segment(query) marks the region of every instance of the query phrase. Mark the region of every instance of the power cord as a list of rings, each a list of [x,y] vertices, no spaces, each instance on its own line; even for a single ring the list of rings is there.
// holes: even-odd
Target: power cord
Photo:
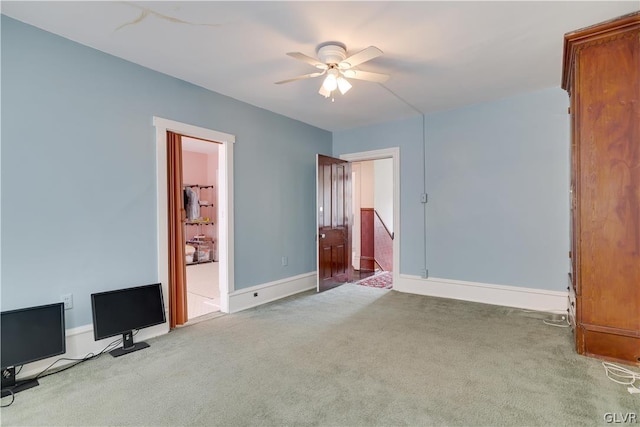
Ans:
[[[15,399],[15,395],[13,391],[9,388],[4,388],[0,391],[9,393],[2,397],[6,397],[10,395],[12,399],[9,403],[4,405],[0,405],[0,408],[8,407],[9,406],[13,403]],[[14,375],[16,375],[20,373],[24,365],[20,365],[15,367],[15,371]]]
[[[555,308],[551,309],[543,309],[535,310],[519,309],[523,312],[528,313],[542,313],[540,312],[547,313],[567,313],[569,309],[562,309]]]
[[[6,388],[8,389],[2,389],[3,393],[5,391],[7,391],[11,397],[11,400],[8,404],[0,405],[0,408],[4,408],[10,406],[15,400],[15,396],[14,392],[10,389]],[[5,397],[7,397],[6,395]]]
[[[59,358],[53,362],[34,377],[36,380],[71,369],[79,364],[99,357],[105,353],[112,350],[122,343],[122,338],[113,341],[97,354],[89,353],[84,357],[80,359],[68,358]],[[45,374],[49,370],[60,361],[75,361],[76,363],[71,364],[62,369],[61,369]],[[11,389],[3,389],[3,391],[8,391],[12,397],[10,403],[0,406],[1,408],[7,407],[14,403],[15,399],[15,395]],[[19,370],[17,370],[16,374],[22,371],[23,365],[20,365]],[[134,329],[133,336],[137,335],[139,331]]]
[[[552,320],[542,319],[542,321],[545,325],[564,328],[567,328],[571,326],[569,319],[569,309],[558,309],[536,310],[528,310],[522,309],[523,312],[528,313],[542,313],[540,312],[549,313],[554,313],[558,314],[563,313],[562,319],[558,321]]]
[[[74,367],[83,362],[94,359],[100,356],[106,352],[111,350],[111,347],[119,345],[122,341],[121,337],[119,340],[115,340],[106,346],[103,350],[96,354],[93,353],[89,353],[84,357],[80,359],[68,358],[60,358],[52,363],[38,374],[35,377],[36,380],[42,378],[58,373],[65,371]],[[62,369],[52,372],[45,374],[45,373],[60,361],[74,361],[76,362]]]
[[[608,378],[616,383],[629,386],[627,389],[630,394],[640,394],[640,387],[634,385],[636,380],[640,381],[640,373],[634,372],[630,370],[615,364],[608,362],[602,362],[605,371]]]
[[[563,319],[559,321],[556,321],[543,319],[543,323],[547,325],[556,327],[567,328],[571,326],[570,322],[569,321],[568,316],[563,316]]]

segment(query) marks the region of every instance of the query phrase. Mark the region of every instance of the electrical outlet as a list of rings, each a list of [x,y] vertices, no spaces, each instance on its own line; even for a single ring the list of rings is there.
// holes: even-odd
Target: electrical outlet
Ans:
[[[287,266],[288,264],[288,258],[287,256],[283,256],[282,259],[282,266]]]
[[[61,299],[64,304],[64,309],[67,310],[72,309],[73,307],[73,295],[71,294],[63,294],[62,296],[61,294]]]

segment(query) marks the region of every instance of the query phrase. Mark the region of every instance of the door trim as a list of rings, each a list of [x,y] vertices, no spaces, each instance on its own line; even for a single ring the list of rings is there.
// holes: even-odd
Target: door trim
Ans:
[[[394,230],[390,230],[394,233],[393,246],[393,270],[392,275],[394,284],[399,283],[400,267],[400,248],[401,234],[400,211],[400,147],[392,147],[390,148],[353,153],[341,154],[339,158],[350,162],[375,160],[388,158],[392,158],[393,164],[393,225]]]
[[[220,208],[218,216],[219,226],[218,251],[219,249],[220,299],[221,312],[229,313],[229,294],[234,291],[234,276],[233,193],[233,150],[235,139],[234,135],[154,116],[153,124],[156,128],[156,175],[157,197],[157,255],[158,277],[163,287],[163,294],[168,295],[168,281],[169,275],[167,262],[168,258],[167,177],[166,131],[172,131],[185,136],[214,141],[220,143],[219,156],[218,160],[220,180],[218,184],[218,201]]]

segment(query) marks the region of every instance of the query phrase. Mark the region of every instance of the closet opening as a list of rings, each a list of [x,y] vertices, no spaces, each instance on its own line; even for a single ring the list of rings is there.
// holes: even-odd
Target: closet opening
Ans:
[[[154,116],[153,123],[156,129],[157,200],[158,278],[162,284],[165,297],[169,330],[184,324],[207,318],[211,315],[193,316],[188,313],[187,265],[186,240],[202,240],[202,245],[209,243],[209,248],[202,247],[197,255],[193,252],[188,261],[205,260],[207,255],[211,264],[218,267],[218,273],[204,272],[208,304],[207,310],[218,310],[223,313],[229,313],[229,298],[234,289],[233,174],[233,151],[236,136],[218,131]],[[183,139],[187,140],[186,147],[187,151],[217,150],[217,168],[208,164],[205,176],[214,174],[214,193],[198,198],[216,205],[210,208],[214,213],[203,213],[194,221],[211,222],[215,226],[215,230],[186,231],[186,227],[211,226],[207,224],[187,225],[184,185],[200,185],[199,182],[185,182],[183,175]],[[187,164],[186,173],[191,173],[193,168]],[[191,174],[185,178],[192,181]],[[214,294],[218,290],[218,301]],[[214,283],[217,278],[217,290]],[[191,292],[197,294],[204,291]]]
[[[185,214],[184,225],[186,281],[188,321],[220,311],[220,275],[218,249],[219,238],[218,215],[218,185],[220,181],[218,164],[220,143],[182,136],[182,176]]]

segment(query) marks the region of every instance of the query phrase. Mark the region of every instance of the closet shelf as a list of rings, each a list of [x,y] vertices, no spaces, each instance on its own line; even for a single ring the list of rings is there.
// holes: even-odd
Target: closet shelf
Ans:
[[[214,188],[214,185],[209,185],[191,184],[184,184],[183,187],[186,188],[186,187],[203,189],[212,188]]]
[[[187,254],[186,259],[186,264],[189,265],[205,263],[214,261],[213,251],[215,242],[212,238],[203,235],[201,236],[195,236],[194,239],[190,239],[186,241],[187,246],[192,246],[195,250],[190,254],[192,255]]]
[[[216,234],[215,209],[214,203],[216,202],[215,186],[210,184],[183,184],[185,195],[185,210],[188,215],[184,220],[185,237],[187,245],[195,247],[195,251],[191,254],[186,254],[186,263],[189,265],[215,261],[215,239],[212,237]]]

